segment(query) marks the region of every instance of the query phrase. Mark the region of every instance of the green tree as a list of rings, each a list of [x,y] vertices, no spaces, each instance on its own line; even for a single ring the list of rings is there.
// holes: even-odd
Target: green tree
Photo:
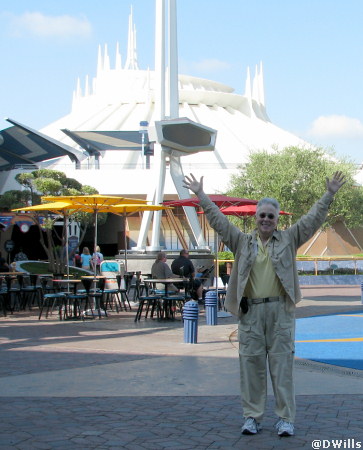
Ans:
[[[231,195],[252,198],[258,200],[263,197],[275,197],[280,203],[281,209],[294,214],[291,216],[281,216],[279,222],[283,226],[293,223],[309,210],[315,201],[321,197],[325,190],[325,183],[326,177],[331,177],[335,171],[342,171],[346,176],[347,181],[331,205],[324,228],[339,220],[344,221],[348,227],[361,226],[363,219],[363,188],[355,183],[354,178],[357,168],[355,164],[345,159],[338,159],[333,152],[318,148],[287,147],[282,150],[271,153],[264,151],[255,152],[250,154],[250,162],[245,166],[240,168],[240,172],[232,177],[228,194]],[[253,226],[251,220],[249,226]]]
[[[17,182],[30,192],[33,205],[40,203],[40,195],[58,196],[59,195],[70,195],[95,193],[95,189],[89,186],[84,186],[76,180],[72,178],[68,178],[64,172],[47,169],[41,169],[27,173],[21,173],[16,175],[15,178]]]
[[[36,193],[34,189],[34,176],[32,172],[27,172],[23,173],[20,173],[15,176],[15,180],[21,185],[27,189],[27,191],[24,191],[30,193],[29,197],[29,201],[30,205],[36,204],[40,202],[40,198],[39,197]]]
[[[41,196],[80,195],[91,195],[97,193],[96,189],[87,185],[84,186],[75,179],[69,178],[63,172],[46,169],[40,169],[29,173],[18,174],[15,178],[18,182],[26,190],[18,191],[6,191],[0,198],[0,207],[9,210],[24,206],[41,204]],[[55,223],[60,217],[58,214],[43,212],[34,212],[33,216],[39,230],[39,239],[41,244],[47,255],[51,270],[60,273],[64,272],[66,263],[65,249],[66,245],[66,231],[64,225],[60,234],[55,227]],[[89,226],[94,226],[94,218],[93,214],[82,212],[77,212],[69,216],[69,220],[75,220],[79,225],[81,230],[79,244],[83,241],[86,232]],[[97,223],[100,225],[106,221],[107,214],[98,214]],[[56,245],[57,240],[62,245]]]
[[[26,205],[30,202],[30,195],[28,191],[12,190],[8,190],[4,194],[0,196],[0,209],[3,211],[9,211],[16,208]]]

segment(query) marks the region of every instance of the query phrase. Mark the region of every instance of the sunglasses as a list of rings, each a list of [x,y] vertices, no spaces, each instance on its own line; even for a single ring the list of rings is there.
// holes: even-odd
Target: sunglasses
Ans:
[[[273,220],[275,217],[275,215],[271,213],[267,214],[265,213],[261,213],[260,212],[259,217],[263,219],[267,217],[268,219]]]

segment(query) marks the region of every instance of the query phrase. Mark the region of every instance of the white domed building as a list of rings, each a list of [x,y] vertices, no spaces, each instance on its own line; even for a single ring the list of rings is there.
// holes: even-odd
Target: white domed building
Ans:
[[[291,145],[305,145],[303,141],[294,135],[272,124],[268,117],[265,106],[262,63],[257,67],[252,80],[248,67],[244,95],[235,94],[233,88],[213,81],[185,75],[177,75],[176,111],[172,115],[172,89],[160,92],[160,70],[140,70],[137,58],[135,29],[131,14],[129,20],[128,50],[125,64],[122,64],[118,44],[112,65],[107,46],[98,50],[97,72],[94,78],[87,77],[82,84],[79,79],[74,94],[70,113],[42,129],[42,133],[83,153],[83,159],[76,163],[67,156],[42,163],[49,168],[64,171],[68,176],[95,187],[101,193],[145,198],[157,183],[156,179],[160,177],[157,156],[144,155],[145,146],[141,145],[142,134],[140,124],[152,124],[158,120],[171,117],[182,117],[216,130],[217,136],[214,151],[203,151],[181,157],[181,172],[205,176],[205,188],[208,193],[222,193],[227,189],[230,176],[238,170],[238,166],[247,162],[249,152],[258,149],[271,150]],[[181,244],[172,229],[176,224],[172,226],[163,218],[161,244],[169,249]],[[170,167],[166,156],[165,166],[166,172],[162,199],[177,198],[177,191],[173,177],[168,174]],[[129,220],[131,241],[135,245],[141,222]],[[181,243],[203,248],[205,243],[195,242],[191,236],[191,242]],[[164,96],[165,110],[160,116],[160,99]],[[160,52],[156,43],[156,68]],[[185,229],[185,224],[178,223],[180,230]],[[158,242],[154,242],[153,248],[158,248]],[[157,203],[156,198],[148,197]],[[167,73],[173,69],[165,68]]]
[[[121,57],[117,50],[114,67],[110,68],[110,60],[106,46],[103,51],[99,48],[97,74],[90,83],[87,77],[83,85],[79,82],[73,97],[72,109],[70,113],[42,129],[41,132],[63,143],[87,153],[86,149],[80,147],[68,136],[62,130],[66,129],[72,132],[89,132],[79,133],[79,137],[92,140],[93,152],[82,160],[79,168],[66,156],[59,160],[47,162],[47,167],[62,170],[83,183],[92,184],[103,194],[145,195],[149,186],[153,183],[153,170],[154,158],[150,157],[150,170],[146,168],[146,162],[140,147],[140,141],[131,149],[118,150],[120,143],[115,136],[105,137],[109,131],[130,131],[140,133],[140,121],[152,124],[155,120],[155,102],[156,92],[155,71],[138,69],[137,60],[128,57],[125,66],[121,67]],[[185,117],[216,130],[217,136],[215,150],[211,152],[202,152],[182,157],[182,165],[185,173],[192,171],[197,175],[204,174],[207,193],[223,192],[226,188],[230,175],[236,172],[237,166],[247,162],[249,152],[258,149],[271,149],[275,146],[281,148],[291,145],[305,145],[304,141],[271,123],[265,110],[262,65],[257,70],[252,83],[248,70],[246,84],[246,91],[244,95],[235,94],[233,88],[213,81],[184,75],[178,76],[179,104],[179,117]],[[175,195],[176,191],[171,179],[167,175],[164,192],[166,196]],[[98,138],[103,141],[97,149],[97,136],[91,131],[105,132]]]

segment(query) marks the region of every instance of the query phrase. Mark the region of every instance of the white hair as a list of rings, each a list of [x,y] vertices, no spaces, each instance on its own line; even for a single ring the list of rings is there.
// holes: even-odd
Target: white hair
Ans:
[[[265,205],[269,205],[273,206],[276,210],[277,211],[277,215],[279,215],[280,211],[280,205],[278,201],[274,198],[264,197],[266,198],[263,198],[258,201],[256,211],[262,206]]]

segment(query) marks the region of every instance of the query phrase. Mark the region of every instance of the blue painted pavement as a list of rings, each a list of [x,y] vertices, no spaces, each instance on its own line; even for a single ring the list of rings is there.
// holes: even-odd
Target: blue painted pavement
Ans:
[[[319,316],[297,319],[296,324],[296,355],[297,357],[334,365],[363,370],[363,310],[359,312],[334,314],[332,315]]]

